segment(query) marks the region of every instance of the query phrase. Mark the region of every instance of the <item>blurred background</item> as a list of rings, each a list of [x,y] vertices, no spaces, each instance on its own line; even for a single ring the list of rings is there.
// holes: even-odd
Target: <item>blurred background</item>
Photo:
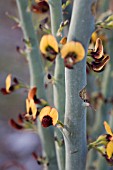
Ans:
[[[41,148],[40,141],[38,135],[31,132],[19,131],[18,131],[14,129],[9,125],[8,121],[10,118],[14,118],[16,120],[19,113],[21,113],[25,111],[25,100],[27,96],[27,91],[24,90],[26,89],[21,89],[17,91],[10,95],[2,95],[0,92],[0,170],[33,170],[37,170],[41,168],[42,167],[38,165],[36,161],[32,156],[32,152],[35,151],[38,153],[40,152],[41,154]],[[11,15],[18,16],[18,13],[15,0],[7,0],[9,1],[0,0],[0,88],[5,86],[5,81],[6,77],[9,73],[18,78],[23,82],[26,84],[29,84],[29,75],[28,64],[25,58],[20,55],[16,50],[16,47],[19,46],[23,48],[23,38],[21,29],[18,28],[14,29],[12,28],[15,26],[15,22],[6,16],[6,12],[7,12]]]
[[[14,118],[12,119],[17,120],[18,114],[25,112],[25,100],[27,96],[27,92],[25,89],[21,89],[9,95],[4,95],[0,93],[0,170],[39,170],[43,168],[39,165],[38,165],[35,159],[33,158],[32,153],[34,151],[39,154],[41,153],[41,145],[40,140],[38,135],[34,133],[25,131],[18,131],[12,128],[9,124],[9,119]],[[5,0],[0,0],[0,88],[5,87],[5,80],[8,74],[12,74],[15,78],[16,77],[24,83],[29,85],[29,81],[30,81],[28,65],[26,58],[20,55],[16,50],[17,46],[24,48],[23,37],[22,32],[20,28],[16,28],[16,25],[14,21],[8,18],[6,14],[7,12],[11,15],[18,17],[18,12],[15,0],[11,0],[3,1]],[[113,12],[113,0],[109,0],[108,6],[105,5],[108,0],[99,0],[98,3],[99,8],[97,8],[97,18],[104,10],[104,12],[109,9]],[[92,90],[93,86],[95,89],[95,83],[92,87],[92,80],[95,81],[95,75],[91,74],[91,77],[89,74],[89,84],[88,86],[91,92],[96,89]],[[95,124],[93,117],[97,114],[90,109],[89,120],[91,116],[92,121],[90,120],[88,128],[89,128],[91,132],[92,122]],[[104,30],[109,40],[108,43],[110,43],[110,40],[113,39],[113,31],[108,31]],[[89,162],[91,162],[91,166],[89,165],[90,169],[94,161],[90,160],[91,158],[91,154],[89,154]],[[107,170],[106,166],[107,166],[105,161],[102,166]],[[112,48],[107,51],[111,53],[110,57],[112,57]],[[103,74],[100,73],[98,77],[102,78]],[[112,77],[110,77],[110,85],[112,80]],[[37,15],[34,15],[34,19],[36,19]],[[70,15],[65,17],[70,19]],[[39,18],[43,19],[43,16],[39,16]],[[99,123],[99,127],[103,127],[103,123],[101,126]],[[113,72],[113,67],[111,67],[111,71]],[[96,132],[100,133],[98,128]],[[105,112],[104,108],[101,113]],[[113,129],[113,122],[111,125]],[[46,12],[45,15],[49,15]],[[108,170],[111,170],[110,167]],[[112,123],[113,119],[112,117]]]

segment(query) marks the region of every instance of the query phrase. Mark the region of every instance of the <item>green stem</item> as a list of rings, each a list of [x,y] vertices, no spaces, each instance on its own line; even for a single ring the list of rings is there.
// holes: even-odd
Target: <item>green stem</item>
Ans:
[[[62,122],[64,122],[65,104],[65,86],[64,69],[64,65],[63,61],[59,55],[58,55],[55,62],[55,66],[54,77],[56,81],[53,87],[54,97],[54,104],[57,109],[59,113],[59,120]],[[61,22],[63,21],[62,10],[61,6],[62,6],[61,0],[49,0],[50,11],[51,19],[51,25],[52,33],[55,37]],[[59,147],[58,142],[55,143],[56,149],[57,158],[59,170],[65,170],[65,148],[64,143],[60,146]],[[63,136],[56,127],[55,131],[55,135],[59,141],[61,141],[63,140]],[[58,42],[60,39],[58,36],[57,38]]]
[[[44,81],[43,80],[44,74],[42,66],[42,64],[40,56],[39,47],[33,25],[31,13],[27,11],[28,5],[28,0],[16,0],[17,5],[20,17],[22,30],[23,30],[24,39],[30,41],[31,49],[30,53],[29,51],[28,54],[28,63],[30,74],[30,85],[32,86],[36,86],[38,90],[38,94],[37,95],[41,98],[45,99],[46,100],[44,85]],[[53,129],[47,128],[49,129],[46,129],[42,128],[40,122],[38,124],[38,130],[40,134],[40,136],[42,140],[42,144],[44,149],[46,153],[47,158],[49,161],[49,170],[57,169],[56,157],[55,150],[53,133]]]
[[[86,146],[86,111],[85,107],[82,106],[83,101],[80,99],[79,94],[80,90],[86,85],[86,59],[85,59],[75,65],[74,69],[70,70],[66,68],[65,71],[65,75],[66,83],[65,81],[66,89],[66,102],[65,123],[71,133],[68,133],[68,131],[64,131],[67,138],[65,138],[66,152],[66,166],[65,170],[76,170],[74,169],[81,170],[85,170],[86,162],[87,147]],[[91,11],[91,6],[94,1],[92,0],[74,0],[72,16],[69,32],[68,39],[68,41],[74,40],[79,41],[83,44],[84,47],[86,52],[87,52],[89,41],[91,35],[94,30],[94,18]],[[72,154],[76,149],[76,153]]]

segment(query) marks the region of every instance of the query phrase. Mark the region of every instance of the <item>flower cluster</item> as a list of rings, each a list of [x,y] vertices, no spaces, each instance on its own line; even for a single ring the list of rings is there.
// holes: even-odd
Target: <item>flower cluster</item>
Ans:
[[[11,126],[19,130],[26,129],[37,129],[35,125],[37,117],[39,116],[39,118],[43,127],[48,127],[52,125],[55,126],[57,124],[58,120],[58,111],[56,109],[49,106],[48,105],[47,101],[41,98],[37,98],[37,88],[35,87],[31,87],[33,88],[29,89],[28,94],[26,101],[26,111],[23,113],[18,115],[17,123],[14,119],[10,119],[9,122]],[[24,85],[20,83],[16,77],[12,78],[12,76],[10,73],[6,78],[5,84],[5,88],[1,88],[1,92],[4,94],[9,94],[15,90],[16,90],[22,87],[26,87]]]
[[[44,99],[39,98],[38,99],[36,95],[37,93],[37,89],[38,88],[34,87],[29,90],[28,95],[26,101],[26,111],[22,114],[20,114],[19,113],[17,123],[15,120],[11,119],[10,119],[9,123],[10,121],[11,126],[19,130],[26,129],[32,129],[36,130],[36,120],[39,115],[39,117],[40,121],[43,127],[47,128],[48,127],[52,125],[55,126],[57,124],[58,120],[58,111],[54,108],[50,107]]]
[[[11,126],[19,130],[24,129],[35,129],[36,131],[35,123],[36,123],[35,121],[39,113],[39,109],[36,105],[36,103],[40,103],[40,101],[36,96],[37,89],[38,88],[34,87],[30,89],[28,93],[28,96],[26,100],[26,111],[23,113],[18,115],[17,123],[15,120],[11,119],[10,122]]]
[[[97,138],[97,140],[89,144],[89,149],[93,148],[100,152],[105,158],[108,162],[109,164],[113,165],[113,133],[109,125],[105,120],[104,122],[104,126],[107,133],[107,134],[102,135]]]
[[[40,43],[40,50],[44,58],[52,62],[53,61],[54,61],[58,53],[60,53],[66,67],[72,69],[74,65],[82,60],[85,56],[85,51],[83,45],[79,42],[72,41],[68,42],[67,41],[66,43],[67,39],[66,37],[61,40],[60,43],[61,47],[59,47],[57,42],[54,36],[50,34],[46,35],[44,35],[41,40]]]

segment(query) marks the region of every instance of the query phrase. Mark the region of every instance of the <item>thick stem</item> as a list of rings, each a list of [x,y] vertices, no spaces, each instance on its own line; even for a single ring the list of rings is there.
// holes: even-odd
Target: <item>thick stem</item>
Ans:
[[[86,160],[86,155],[87,151],[86,146],[86,111],[85,107],[82,106],[83,101],[80,99],[79,94],[80,90],[86,85],[86,59],[85,59],[75,65],[74,69],[70,70],[66,68],[65,72],[65,76],[66,82],[65,81],[66,89],[66,101],[65,126],[66,124],[68,130],[66,131],[65,129],[65,133],[66,139],[65,137],[66,151],[66,170],[76,170],[74,169],[81,170],[85,170]],[[88,45],[91,34],[94,30],[94,18],[92,14],[91,8],[92,3],[95,1],[91,0],[83,0],[85,1],[79,0],[74,0],[74,2],[72,16],[69,32],[68,41],[74,40],[79,41],[83,44],[84,47],[86,52],[87,52]]]
[[[31,86],[36,86],[38,90],[38,94],[37,95],[41,98],[42,98],[46,100],[44,85],[43,79],[44,75],[39,50],[39,45],[37,41],[36,34],[35,34],[33,25],[32,20],[31,12],[28,11],[28,1],[26,0],[16,0],[19,13],[21,22],[21,26],[23,31],[24,37],[25,39],[30,41],[31,46],[31,50],[32,51],[28,52],[28,63],[30,74],[30,82]],[[50,164],[49,166],[49,170],[57,169],[57,165],[56,158],[54,142],[53,129],[45,129],[41,127],[40,123],[38,123],[38,130],[40,134],[42,140],[42,144],[45,152]]]
[[[56,81],[53,87],[54,97],[54,104],[57,109],[59,113],[59,120],[63,122],[64,121],[65,105],[65,85],[64,70],[64,66],[63,61],[59,55],[58,55],[55,62],[55,66],[54,77]],[[56,34],[61,22],[63,21],[62,10],[61,5],[62,7],[61,0],[49,0],[50,11],[51,19],[51,25],[52,33],[56,38]],[[55,137],[56,137],[58,141],[62,143],[60,146],[57,141],[56,144],[55,142],[57,158],[59,170],[65,170],[65,148],[63,140],[63,136],[60,131],[56,129],[55,132]],[[58,42],[60,39],[58,36],[57,38]]]

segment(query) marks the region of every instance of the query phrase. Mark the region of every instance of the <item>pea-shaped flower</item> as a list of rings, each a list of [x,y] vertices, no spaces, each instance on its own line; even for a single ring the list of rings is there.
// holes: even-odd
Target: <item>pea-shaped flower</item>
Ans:
[[[35,120],[37,116],[37,109],[36,104],[35,104],[33,99],[28,100],[30,99],[26,99],[26,109],[27,113],[26,113],[25,117],[29,119]]]
[[[43,127],[46,127],[44,128],[51,126],[51,125],[55,126],[57,124],[58,118],[58,111],[56,109],[49,106],[45,106],[47,107],[44,107],[41,111],[39,115],[39,118]]]
[[[61,55],[64,60],[64,62],[65,66],[69,68],[73,68],[73,65],[77,64],[76,63],[81,61],[85,56],[85,51],[83,45],[79,42],[71,41],[67,43],[62,47],[61,51]]]
[[[50,34],[46,35],[45,35],[41,38],[40,45],[40,50],[44,58],[50,61],[54,61],[59,50],[57,41],[56,40],[54,36]]]
[[[5,83],[5,87],[4,87],[0,89],[1,93],[3,93],[5,95],[9,94],[14,91],[22,87],[17,78],[15,77],[13,77],[13,79],[11,74],[7,74],[9,75],[6,77]]]

